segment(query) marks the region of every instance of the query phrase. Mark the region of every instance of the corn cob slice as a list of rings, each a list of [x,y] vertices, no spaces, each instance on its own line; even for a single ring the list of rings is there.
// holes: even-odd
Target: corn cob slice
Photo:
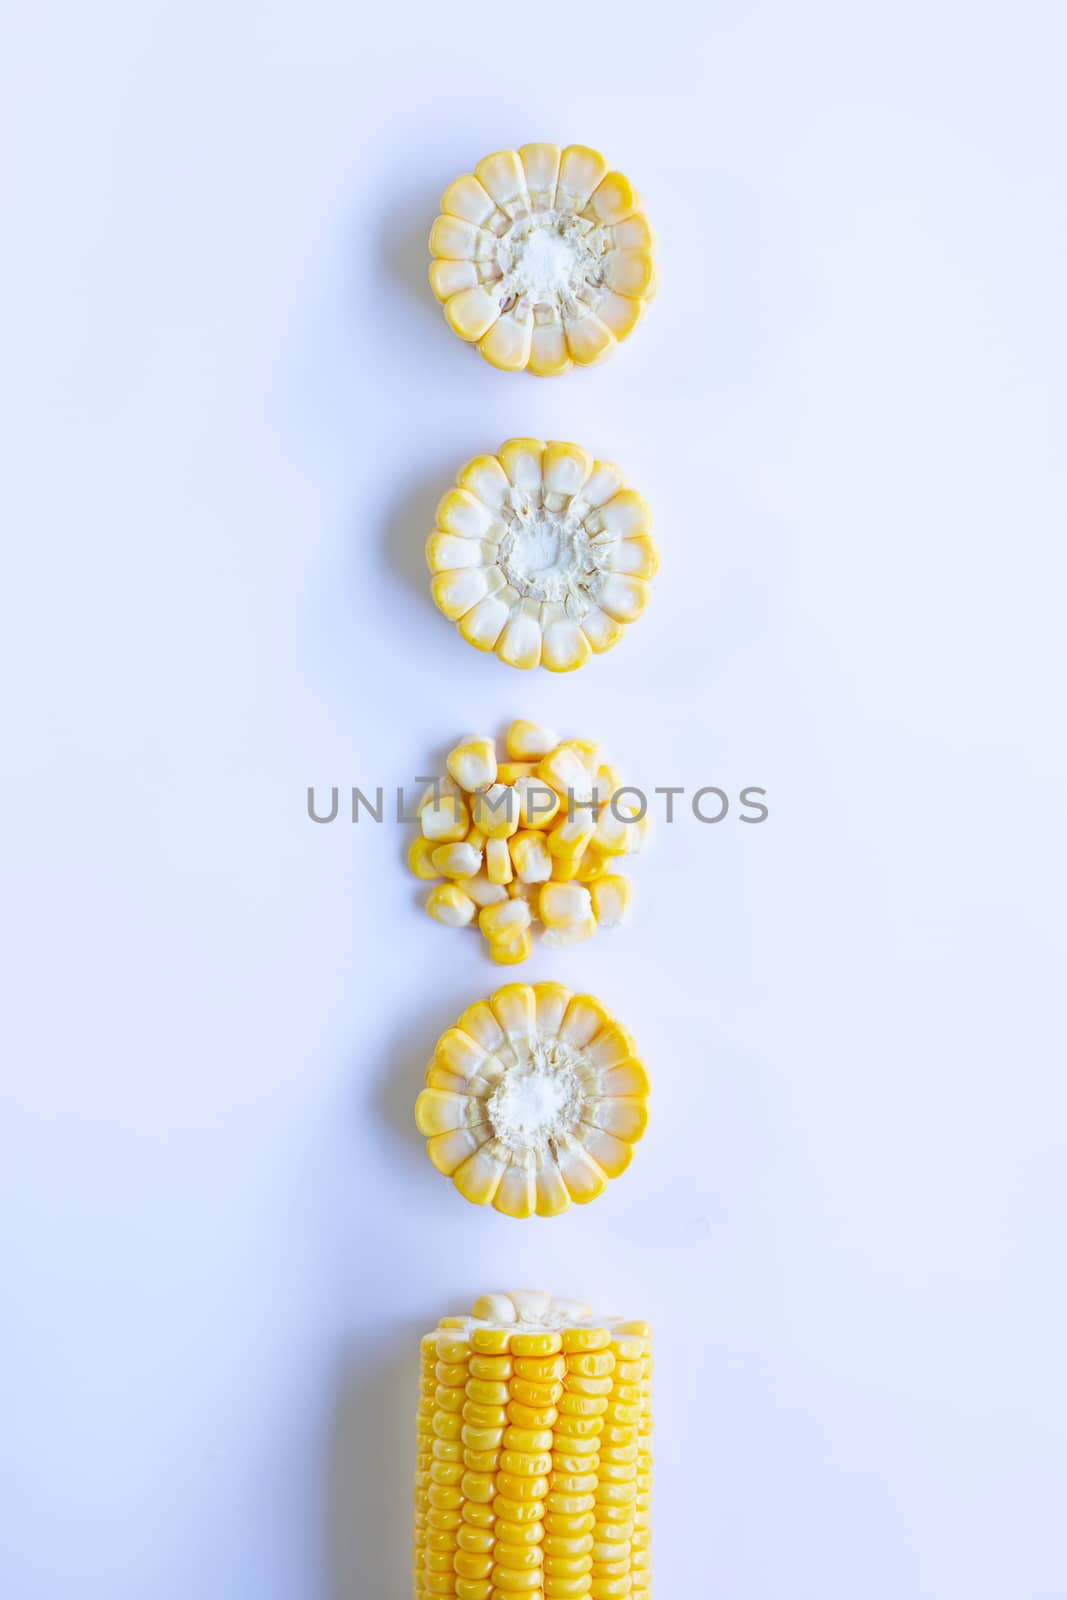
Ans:
[[[518,669],[542,666],[556,672],[571,671],[615,645],[646,606],[660,561],[646,501],[625,486],[621,471],[609,462],[597,461],[578,444],[519,438],[506,441],[495,455],[476,456],[459,470],[455,484],[438,503],[435,526],[425,545],[434,602],[470,644]]]
[[[602,360],[633,331],[655,291],[654,240],[635,190],[624,175],[610,170],[601,154],[586,147],[533,144],[491,155],[447,188],[430,235],[430,284],[453,331],[498,369],[550,376]]]
[[[448,1317],[422,1339],[414,1510],[414,1600],[446,1595],[459,1600],[616,1600],[623,1596],[647,1597],[650,1588],[651,1494],[651,1336],[648,1324],[593,1316],[588,1306],[528,1290],[482,1296],[469,1317]]]
[[[447,774],[427,790],[419,809],[420,833],[408,852],[409,869],[419,880],[435,884],[425,902],[428,915],[447,927],[476,927],[487,941],[490,957],[502,965],[521,962],[531,953],[533,924],[541,923],[544,943],[559,947],[585,941],[602,928],[614,928],[624,921],[631,901],[630,883],[617,871],[624,857],[641,848],[647,821],[626,796],[618,771],[603,761],[599,747],[587,740],[561,740],[554,731],[519,719],[507,731],[503,761],[491,737],[470,733],[447,755]]]
[[[628,1167],[647,1123],[648,1079],[632,1038],[594,997],[574,994],[559,983],[509,984],[469,1008],[437,1042],[414,1112],[432,1162],[469,1201],[520,1219],[561,1214],[574,1202],[587,1204]]]

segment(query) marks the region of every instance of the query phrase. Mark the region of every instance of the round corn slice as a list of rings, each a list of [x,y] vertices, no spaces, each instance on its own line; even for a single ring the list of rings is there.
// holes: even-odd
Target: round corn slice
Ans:
[[[448,1316],[421,1339],[415,1492],[414,1593],[421,1600],[440,1594],[475,1600],[531,1595],[531,1600],[607,1600],[648,1595],[650,1582],[652,1456],[651,1331],[647,1323],[593,1315],[590,1306],[537,1291],[516,1290],[480,1296],[468,1316]]]
[[[647,1123],[648,1079],[631,1037],[593,996],[575,994],[556,982],[533,985],[510,984],[470,1008],[438,1042],[414,1111],[417,1126],[426,1139],[429,1158],[468,1200],[518,1218],[558,1215],[574,1202],[586,1203],[602,1193],[608,1181],[625,1171]]]
[[[409,870],[422,881],[446,880],[430,890],[425,905],[430,916],[447,927],[476,927],[486,940],[490,957],[502,965],[519,964],[531,954],[534,922],[541,924],[543,943],[557,948],[579,943],[624,921],[631,899],[629,882],[618,871],[622,858],[640,849],[647,826],[643,811],[594,742],[578,739],[561,740],[553,730],[519,719],[507,729],[501,761],[493,737],[470,733],[447,755],[447,775],[428,786],[418,809],[420,833],[408,852]]]
[[[610,170],[603,156],[588,147],[532,144],[488,156],[447,188],[429,238],[431,286],[454,333],[498,369],[552,376],[602,360],[635,329],[655,291],[654,240],[636,192],[624,174]]]
[[[494,456],[479,456],[466,463],[437,507],[436,526],[425,544],[434,601],[471,645],[518,669],[542,666],[557,673],[573,670],[615,645],[646,606],[659,560],[648,506],[639,494],[625,487],[621,471],[572,443],[519,438],[506,441]],[[467,740],[452,775],[476,770],[487,787],[484,752]]]

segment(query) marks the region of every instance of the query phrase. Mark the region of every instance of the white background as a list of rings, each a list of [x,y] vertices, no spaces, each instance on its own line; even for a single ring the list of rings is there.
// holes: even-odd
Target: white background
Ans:
[[[1050,3],[643,7],[385,5],[6,1],[0,43],[4,679],[6,1012],[0,1170],[3,1256],[0,1593],[21,1600],[405,1600],[417,1335],[485,1289],[539,1284],[654,1323],[658,1337],[657,1594],[744,1600],[1061,1600],[1067,1595],[1063,1023],[1064,147],[1063,14]],[[409,782],[470,727],[498,730],[516,713],[599,739],[636,782],[768,788],[768,823],[661,826],[634,870],[638,913],[629,931],[527,966],[601,994],[636,1033],[654,1078],[654,1121],[630,1173],[590,1209],[528,1225],[470,1209],[428,1164],[410,1115],[431,1041],[498,977],[476,942],[430,923],[401,864],[409,829],[308,822],[305,787]],[[450,335],[426,287],[425,238],[444,185],[490,149],[544,138],[595,143],[638,184],[661,241],[661,293],[646,324],[604,368],[542,383],[495,373]],[[430,605],[421,549],[435,500],[461,461],[515,432],[575,439],[621,462],[654,507],[664,562],[653,605],[620,647],[573,677],[522,676],[470,650]]]

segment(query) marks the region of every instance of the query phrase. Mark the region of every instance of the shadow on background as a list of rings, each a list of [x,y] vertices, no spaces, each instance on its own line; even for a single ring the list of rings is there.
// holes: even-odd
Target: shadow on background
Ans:
[[[422,474],[413,485],[409,485],[389,516],[386,526],[386,557],[389,566],[408,586],[417,590],[426,607],[436,616],[443,627],[450,626],[434,605],[430,589],[431,574],[426,561],[425,548],[427,540],[434,527],[436,506],[451,486],[461,461],[442,458],[440,465]]]
[[[396,1030],[390,1036],[384,1054],[384,1066],[376,1088],[375,1105],[381,1119],[404,1146],[419,1174],[433,1173],[425,1155],[425,1140],[416,1128],[414,1120],[414,1103],[424,1084],[424,1074],[438,1038],[453,1023],[462,1005],[450,1008],[446,1002],[435,1015]],[[442,936],[453,930],[442,930]]]
[[[440,209],[440,192],[421,183],[405,193],[387,210],[380,237],[380,260],[389,278],[420,304],[428,318],[439,319],[442,315],[429,282],[430,251],[428,242],[431,229]]]
[[[412,1506],[420,1330],[404,1324],[374,1345],[365,1339],[351,1347],[339,1377],[329,1463],[327,1526],[330,1600],[401,1600],[411,1592]]]

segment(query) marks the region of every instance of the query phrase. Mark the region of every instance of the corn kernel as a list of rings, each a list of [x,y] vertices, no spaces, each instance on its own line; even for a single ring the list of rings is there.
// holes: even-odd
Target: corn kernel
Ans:
[[[508,839],[519,827],[518,806],[512,790],[503,784],[494,784],[474,797],[473,812],[475,825],[490,839]]]
[[[433,865],[432,858],[435,847],[433,842],[420,834],[413,840],[408,853],[409,868],[416,877],[425,881],[431,881],[442,875]]]
[[[598,878],[589,885],[594,916],[600,928],[615,928],[623,922],[632,897],[632,887],[629,880],[619,875],[613,874]]]
[[[450,883],[441,885],[432,890],[426,901],[426,910],[435,920],[449,927],[460,927],[468,925],[473,921],[476,910],[475,902],[460,889],[457,884]]]
[[[508,840],[498,837],[487,838],[485,853],[487,875],[491,883],[503,886],[511,882],[513,875],[512,861]]]
[[[420,811],[420,825],[425,838],[435,843],[460,842],[465,839],[470,826],[470,814],[466,805],[459,796],[442,795],[437,801],[431,801]]]
[[[486,736],[469,735],[449,753],[446,759],[447,772],[461,788],[469,792],[485,790],[497,781],[497,759],[494,741]]]
[[[482,863],[482,852],[474,848],[468,841],[437,845],[432,851],[431,860],[436,875],[458,879],[468,878],[477,873]]]
[[[509,727],[506,734],[506,749],[509,760],[537,762],[552,751],[559,742],[559,736],[551,728],[518,718]]]

